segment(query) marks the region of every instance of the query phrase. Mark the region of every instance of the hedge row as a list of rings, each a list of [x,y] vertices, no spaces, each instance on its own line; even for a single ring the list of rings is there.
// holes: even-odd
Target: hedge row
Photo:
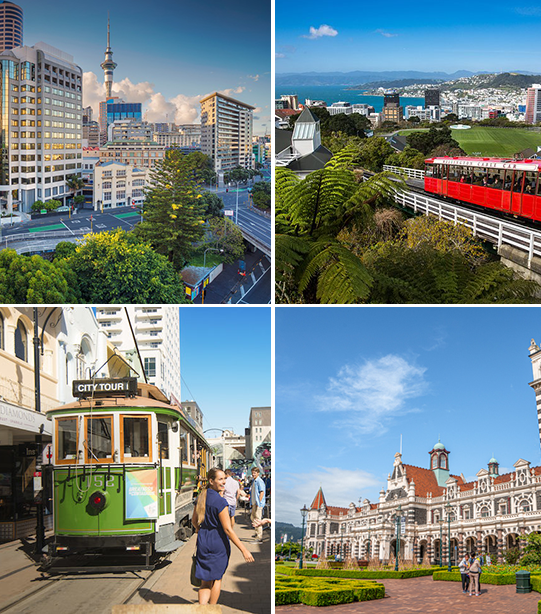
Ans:
[[[361,582],[349,580],[327,579],[283,578],[276,577],[275,604],[282,605],[301,603],[312,606],[320,606],[335,605],[360,601],[364,601],[382,598],[386,595],[384,585],[373,582]]]
[[[481,584],[502,585],[511,585],[516,583],[516,579],[514,574],[491,574],[484,571],[481,575],[480,580]],[[456,572],[455,572],[439,571],[433,574],[433,581],[450,581],[461,582],[461,574]]]
[[[343,578],[366,579],[381,579],[388,578],[401,579],[419,577],[432,575],[438,568],[396,571],[391,570],[381,571],[368,571],[321,569],[293,569],[282,566],[276,566],[276,573],[290,575],[310,577],[330,577]]]

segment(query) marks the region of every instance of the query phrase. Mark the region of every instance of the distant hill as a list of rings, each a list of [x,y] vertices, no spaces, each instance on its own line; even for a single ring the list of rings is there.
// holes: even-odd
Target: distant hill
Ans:
[[[301,539],[302,529],[288,523],[275,522],[275,542],[278,543],[281,541],[281,536],[287,533],[287,541],[293,541],[295,542]]]
[[[533,83],[541,84],[541,75],[531,75],[512,73],[502,73],[494,75],[493,79],[489,80],[483,87],[490,88],[499,88],[507,86],[517,87],[523,89],[530,87]]]
[[[353,71],[348,73],[338,72],[318,73],[314,72],[304,73],[288,73],[276,74],[276,87],[289,86],[331,86],[335,85],[356,86],[360,84],[372,83],[380,81],[391,81],[405,79],[412,80],[412,83],[417,83],[421,80],[426,79],[432,79],[440,81],[449,81],[482,73],[474,73],[470,71],[460,71],[450,74],[439,72],[401,71]]]

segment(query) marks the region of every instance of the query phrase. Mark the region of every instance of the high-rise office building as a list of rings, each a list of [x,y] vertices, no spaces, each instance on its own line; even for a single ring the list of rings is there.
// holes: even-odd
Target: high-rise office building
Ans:
[[[526,105],[525,122],[528,123],[533,124],[541,122],[541,84],[532,84],[532,86],[527,89],[527,96]]]
[[[128,360],[140,374],[140,381],[145,381],[140,369],[139,354],[149,383],[156,385],[170,399],[172,394],[177,400],[181,400],[180,357],[180,328],[178,307],[170,306],[139,306],[131,305],[126,307],[133,330],[132,334],[125,307],[104,306],[97,309],[96,316],[101,329],[105,332],[111,343],[121,351],[124,358]]]
[[[112,97],[99,103],[99,111],[100,137],[100,144],[103,145],[107,142],[108,136],[108,126],[116,120],[121,120],[130,119],[142,121],[142,103],[127,103],[118,97]]]
[[[0,117],[2,122],[0,180],[0,203],[10,211],[14,208],[28,213],[36,200],[63,199],[70,194],[65,182],[68,176],[81,173],[82,149],[82,69],[74,63],[72,56],[40,41],[32,47],[23,46],[0,53],[1,87]]]
[[[201,107],[201,151],[212,159],[214,171],[228,171],[238,166],[248,169],[253,167],[252,146],[252,139],[253,107],[217,92],[215,92],[200,101]]]
[[[400,102],[400,97],[398,92],[394,91],[391,91],[384,93],[384,107],[390,106],[393,105],[399,106]]]
[[[425,108],[432,106],[440,106],[440,90],[436,88],[430,88],[425,90]]]
[[[18,5],[4,0],[0,4],[0,52],[22,46],[23,44],[23,11]]]

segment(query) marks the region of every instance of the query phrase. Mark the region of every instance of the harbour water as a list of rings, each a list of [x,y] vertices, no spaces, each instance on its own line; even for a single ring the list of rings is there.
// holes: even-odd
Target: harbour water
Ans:
[[[286,94],[294,94],[298,95],[299,103],[303,104],[306,98],[314,100],[324,100],[328,106],[334,102],[344,101],[352,104],[357,103],[368,104],[374,107],[375,112],[380,112],[383,107],[383,96],[374,96],[366,95],[362,90],[350,90],[342,86],[277,86],[275,92],[277,98]],[[403,107],[409,105],[424,106],[424,98],[411,98],[401,97],[400,102]]]

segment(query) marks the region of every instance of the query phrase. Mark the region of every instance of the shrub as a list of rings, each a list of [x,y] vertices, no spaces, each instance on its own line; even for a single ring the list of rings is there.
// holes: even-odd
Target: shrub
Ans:
[[[516,583],[516,579],[514,574],[494,574],[483,572],[480,579],[482,584],[501,585],[511,585]],[[438,571],[433,574],[433,581],[450,581],[461,582],[461,574],[457,572]]]
[[[275,605],[280,605],[296,603],[302,603],[306,605],[319,606],[335,605],[357,601],[366,601],[385,597],[385,589],[383,585],[375,582],[350,579],[318,578],[308,578],[276,577]]]

